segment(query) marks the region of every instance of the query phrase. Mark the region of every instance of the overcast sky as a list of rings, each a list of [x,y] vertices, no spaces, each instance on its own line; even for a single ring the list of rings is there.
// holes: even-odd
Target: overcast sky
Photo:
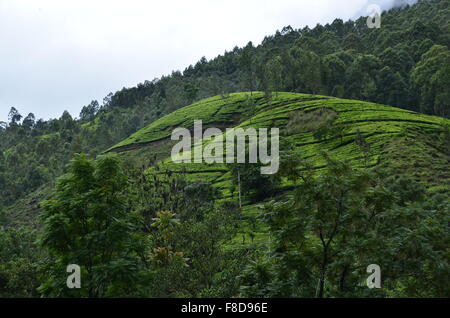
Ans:
[[[391,7],[394,0],[194,0],[165,0],[161,1],[125,0],[0,0],[0,121],[5,121],[11,106],[17,107],[23,116],[32,112],[39,118],[59,117],[65,109],[77,117],[81,108],[95,98],[101,102],[108,93],[168,74],[175,70],[184,70],[188,65],[196,63],[203,55],[210,59],[237,45],[242,47],[250,41],[257,45],[266,36],[287,25],[297,28],[330,22],[336,18],[349,19],[365,13],[369,4],[380,4],[383,9]]]

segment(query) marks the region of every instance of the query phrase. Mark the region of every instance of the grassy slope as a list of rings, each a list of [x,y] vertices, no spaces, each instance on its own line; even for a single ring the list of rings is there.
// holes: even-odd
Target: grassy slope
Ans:
[[[174,128],[179,127],[192,128],[194,119],[203,121],[204,128],[211,127],[225,128],[230,127],[279,127],[283,138],[290,138],[303,153],[303,156],[312,160],[317,170],[323,169],[324,163],[319,154],[324,151],[330,152],[335,158],[351,161],[354,166],[360,167],[381,165],[391,170],[393,174],[404,174],[411,175],[424,184],[430,193],[442,192],[450,193],[450,156],[443,151],[442,143],[436,137],[444,124],[450,124],[450,120],[421,114],[389,106],[359,101],[341,99],[323,96],[289,93],[279,93],[274,95],[271,101],[267,101],[261,93],[239,93],[209,98],[178,110],[154,122],[108,150],[121,153],[128,161],[134,161],[140,165],[145,164],[155,157],[161,166],[176,173],[182,173],[190,179],[202,179],[210,181],[218,187],[227,198],[232,196],[230,174],[226,166],[221,164],[174,164],[170,158],[170,151],[175,142],[169,139]],[[290,134],[285,128],[292,113],[298,111],[310,112],[322,108],[332,109],[339,115],[332,126],[341,127],[343,132],[341,136],[329,137],[322,140],[315,139],[312,131]],[[263,224],[255,224],[255,216],[259,213],[256,205],[247,205],[244,209],[244,225],[241,230],[243,235],[236,238],[236,243],[252,240],[262,243],[266,241]],[[356,141],[357,132],[364,136],[371,149],[369,157],[365,157]]]
[[[230,185],[228,169],[222,164],[175,164],[169,159],[171,147],[175,143],[169,139],[172,132],[176,127],[192,128],[194,119],[202,119],[205,128],[210,127],[224,128],[229,127],[279,127],[283,138],[290,138],[304,154],[305,157],[313,160],[318,170],[324,165],[319,152],[326,151],[331,152],[334,157],[344,160],[349,160],[357,166],[380,164],[397,168],[399,173],[408,173],[416,176],[433,190],[442,189],[450,189],[450,177],[447,170],[449,162],[448,155],[443,152],[435,135],[445,123],[450,125],[450,121],[439,117],[430,116],[392,107],[359,101],[347,100],[322,96],[291,93],[277,93],[270,102],[265,100],[262,93],[252,93],[234,93],[226,97],[212,97],[178,110],[154,122],[108,150],[121,153],[128,158],[137,158],[140,163],[144,162],[153,155],[157,155],[158,161],[171,171],[188,174],[191,178],[200,178],[211,180],[226,193]],[[321,108],[330,108],[339,114],[333,125],[342,128],[342,136],[329,137],[324,140],[314,139],[312,130],[291,135],[284,129],[292,112],[299,111],[309,112]],[[371,147],[370,159],[366,161],[356,141],[356,135],[359,130]]]
[[[313,160],[318,172],[325,166],[319,152],[329,151],[337,158],[351,161],[355,166],[374,165],[381,165],[392,170],[392,173],[413,175],[428,188],[430,192],[450,192],[449,156],[443,152],[440,143],[436,137],[436,133],[445,123],[450,125],[450,120],[416,113],[388,106],[358,101],[346,100],[323,96],[289,93],[279,93],[274,95],[271,101],[265,100],[262,92],[252,93],[239,93],[209,98],[178,110],[154,122],[108,150],[118,152],[131,164],[151,166],[150,162],[156,160],[164,167],[174,172],[183,173],[187,178],[209,180],[222,190],[225,197],[232,196],[230,174],[226,166],[219,164],[175,164],[169,159],[171,150],[175,142],[169,139],[174,128],[179,127],[192,128],[194,120],[203,120],[204,128],[211,127],[225,128],[230,127],[281,127],[282,138],[290,138],[302,152],[304,156]],[[338,115],[333,126],[342,127],[343,132],[342,137],[330,137],[320,141],[313,138],[312,130],[291,135],[284,129],[292,113],[298,111],[310,112],[324,107],[335,111]],[[36,202],[48,195],[49,187],[44,188],[14,204],[7,212],[16,223],[35,224]],[[366,160],[356,142],[357,130],[363,135],[371,147],[370,159]],[[252,232],[254,226],[250,224],[258,212],[254,204],[244,208],[244,216],[248,221],[248,226],[243,227],[244,232]],[[18,215],[16,211],[28,211]],[[261,224],[258,233],[263,231]]]

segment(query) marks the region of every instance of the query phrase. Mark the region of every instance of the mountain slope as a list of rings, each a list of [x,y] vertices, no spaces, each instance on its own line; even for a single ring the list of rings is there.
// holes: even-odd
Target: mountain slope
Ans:
[[[325,167],[321,153],[328,152],[340,160],[349,160],[355,167],[381,166],[393,175],[405,175],[412,176],[426,187],[430,194],[439,193],[450,194],[450,154],[450,140],[445,135],[445,127],[450,125],[450,120],[438,117],[425,115],[393,107],[366,102],[315,95],[291,93],[276,93],[268,101],[261,92],[252,92],[217,96],[203,100],[175,111],[154,122],[106,151],[120,153],[126,163],[140,167],[144,166],[149,171],[169,171],[183,175],[187,179],[209,181],[222,191],[224,198],[236,196],[231,181],[232,176],[229,167],[223,164],[174,164],[170,157],[171,149],[177,142],[170,139],[172,131],[177,127],[192,128],[194,120],[203,120],[204,129],[211,127],[224,128],[241,127],[279,127],[281,132],[281,141],[288,140],[296,146],[304,158],[312,160],[318,172]],[[36,218],[40,212],[39,201],[49,196],[51,186],[47,185],[30,194],[3,211],[4,224],[37,226],[38,222]],[[314,137],[326,118],[334,120],[329,133],[321,138]],[[258,212],[250,205],[244,208],[245,215],[252,215]],[[285,180],[281,185],[288,190],[291,185]],[[366,153],[361,145],[361,139],[368,145]]]
[[[138,164],[146,164],[150,161],[158,161],[159,165],[175,173],[182,173],[191,178],[212,181],[226,196],[230,195],[230,181],[231,175],[228,168],[222,164],[174,164],[170,158],[171,147],[177,142],[170,140],[171,133],[177,127],[192,129],[194,120],[203,120],[204,128],[213,127],[221,128],[276,127],[280,128],[282,140],[289,139],[302,152],[304,157],[313,161],[318,171],[325,166],[320,154],[329,151],[335,158],[351,161],[353,165],[362,167],[380,165],[392,170],[394,174],[408,174],[414,176],[428,188],[430,192],[450,192],[448,140],[443,133],[450,121],[439,117],[425,115],[393,107],[360,101],[348,100],[324,96],[292,93],[275,93],[269,101],[260,91],[252,93],[239,93],[209,98],[180,109],[154,122],[108,150],[120,153],[130,160],[137,160]],[[319,130],[326,126],[325,122],[332,122],[323,136],[317,136]]]

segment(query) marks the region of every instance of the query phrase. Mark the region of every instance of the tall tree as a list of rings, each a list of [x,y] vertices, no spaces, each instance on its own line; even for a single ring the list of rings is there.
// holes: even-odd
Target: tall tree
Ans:
[[[15,107],[11,107],[10,111],[8,115],[9,120],[11,125],[15,125],[16,124],[21,120],[22,116],[19,112]]]
[[[33,113],[29,113],[23,120],[22,125],[26,130],[29,130],[34,127],[35,123],[35,115]]]
[[[50,257],[49,262],[44,269],[49,278],[40,288],[40,292],[46,296],[57,296],[96,297],[120,295],[132,292],[136,277],[139,270],[139,259],[135,250],[139,245],[134,234],[137,222],[127,209],[125,191],[127,187],[127,180],[121,169],[119,159],[113,156],[101,156],[95,161],[89,160],[85,154],[74,156],[70,164],[69,173],[59,181],[56,192],[51,199],[42,204],[45,211],[43,215],[45,227],[41,241],[43,246],[49,250]],[[66,267],[70,264],[75,264],[81,266],[81,289],[68,289],[66,285]]]

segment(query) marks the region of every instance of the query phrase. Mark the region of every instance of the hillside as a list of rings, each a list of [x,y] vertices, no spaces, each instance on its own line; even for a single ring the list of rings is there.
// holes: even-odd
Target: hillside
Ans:
[[[181,71],[175,71],[168,75],[108,94],[102,102],[93,101],[82,108],[79,116],[65,112],[57,119],[41,120],[39,112],[27,114],[20,113],[21,109],[11,108],[8,123],[0,123],[0,209],[9,209],[20,200],[42,187],[52,183],[65,172],[65,167],[73,154],[82,152],[95,156],[158,119],[182,107],[211,96],[236,92],[257,90],[266,92],[279,91],[318,94],[379,103],[427,114],[449,117],[449,107],[450,41],[449,34],[450,22],[449,0],[420,0],[415,5],[392,9],[382,13],[383,27],[379,29],[368,29],[365,17],[347,21],[337,19],[331,23],[298,29],[287,26],[273,35],[269,35],[257,46],[250,42],[244,47],[236,47],[211,60],[203,59]]]
[[[263,92],[223,94],[205,99],[177,110],[157,120],[105,151],[120,154],[127,162],[137,167],[146,167],[149,172],[154,172],[156,166],[159,171],[170,171],[189,180],[201,180],[210,182],[221,191],[223,198],[230,198],[237,195],[233,190],[232,177],[229,167],[224,164],[176,164],[171,161],[170,152],[176,141],[170,140],[171,132],[178,127],[192,128],[194,120],[202,120],[204,129],[211,127],[221,128],[278,127],[281,132],[281,141],[288,140],[301,152],[304,159],[312,160],[317,171],[321,171],[325,167],[322,152],[329,152],[335,159],[350,161],[353,166],[361,168],[379,166],[397,175],[411,176],[424,185],[430,194],[441,193],[450,194],[450,175],[447,170],[450,163],[449,142],[444,135],[446,125],[450,125],[450,120],[384,105],[360,101],[342,99],[326,96],[292,93],[274,93],[271,100],[267,100]],[[31,193],[4,210],[3,223],[15,226],[39,226],[37,218],[40,213],[39,203],[51,194],[51,186],[47,185]],[[314,135],[324,124],[324,120],[327,116],[332,118],[335,131],[318,140]],[[247,215],[257,215],[254,203],[245,208]],[[358,142],[361,138],[370,145],[365,152]],[[291,183],[285,179],[281,188],[291,189]]]
[[[297,29],[287,26],[255,45],[251,42],[209,60],[205,58],[187,68],[107,95],[100,104],[96,99],[82,108],[78,118],[65,110],[60,118],[45,120],[11,106],[7,122],[0,122],[0,297],[184,298],[281,298],[448,297],[450,293],[450,222],[450,0],[418,0],[414,6],[396,6],[382,14],[382,28],[368,28],[365,17]],[[280,170],[275,175],[260,174],[260,165],[245,163],[173,163],[170,153],[178,142],[170,139],[176,127],[193,131],[195,121],[203,121],[203,132],[208,128],[280,128]],[[375,289],[366,278],[372,264],[382,269],[382,280]],[[78,264],[83,287],[69,286],[68,268]],[[222,135],[194,146],[188,154],[226,138]],[[82,92],[70,86],[70,90],[82,97]]]
[[[337,159],[351,161],[354,166],[362,167],[379,165],[391,169],[394,174],[410,174],[426,186],[431,193],[440,192],[450,192],[450,176],[447,171],[450,160],[447,146],[448,140],[436,138],[450,121],[439,117],[425,115],[389,106],[359,101],[341,99],[325,96],[290,93],[276,93],[269,102],[260,91],[255,93],[239,93],[209,98],[180,109],[152,123],[111,148],[107,151],[120,153],[130,160],[137,160],[138,164],[146,164],[155,156],[161,165],[173,172],[187,174],[190,178],[207,180],[212,182],[228,196],[231,176],[229,170],[225,165],[213,164],[174,164],[169,157],[171,149],[175,142],[170,140],[171,132],[177,127],[192,128],[194,119],[203,121],[204,129],[211,127],[223,128],[228,127],[280,127],[282,139],[290,139],[307,159],[313,160],[315,167],[320,170],[324,165],[320,153],[329,152]],[[336,131],[320,139],[315,138],[314,133],[323,125],[323,116],[331,116]],[[370,145],[366,155],[357,142],[362,139]]]

